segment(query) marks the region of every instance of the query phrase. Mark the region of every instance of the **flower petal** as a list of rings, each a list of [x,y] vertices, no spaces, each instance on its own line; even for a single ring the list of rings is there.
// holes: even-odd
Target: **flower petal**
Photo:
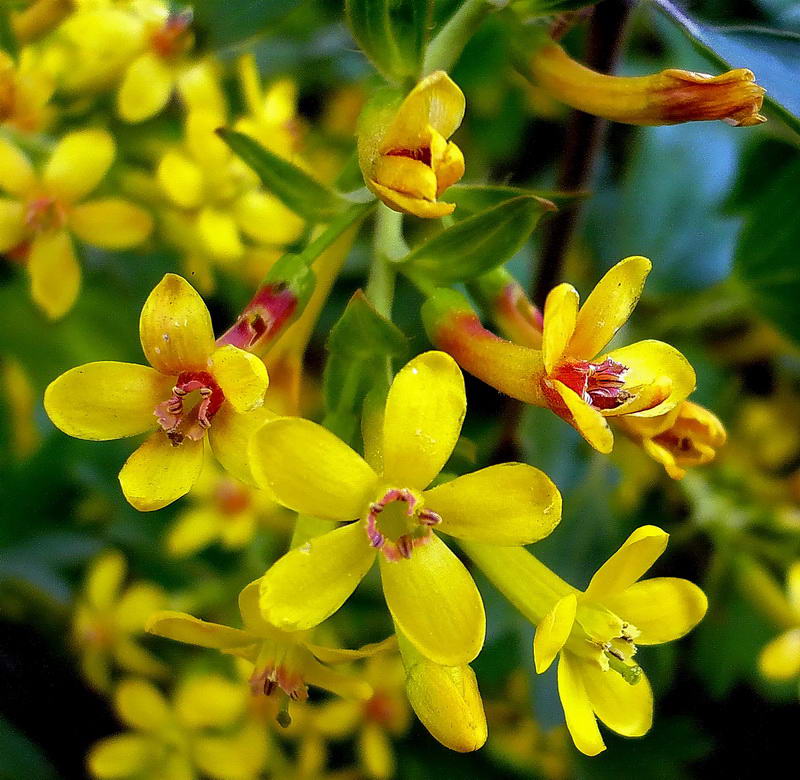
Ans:
[[[383,431],[383,451],[384,477],[398,486],[423,489],[431,482],[447,461],[458,439],[466,410],[466,399],[463,376],[455,360],[443,351],[429,351],[418,356],[403,367],[392,382],[386,402]]]
[[[116,100],[118,116],[127,122],[136,123],[154,116],[168,103],[175,82],[172,71],[156,53],[146,52],[138,57],[128,68],[118,91]]]
[[[361,523],[354,522],[313,539],[285,554],[262,576],[260,588],[260,607],[265,620],[280,629],[289,631],[309,629],[319,624],[341,607],[369,569],[374,559],[375,551],[370,545]]]
[[[116,600],[127,570],[125,558],[120,552],[113,550],[104,553],[94,560],[87,574],[84,591],[87,602],[99,611],[107,611]]]
[[[10,194],[25,197],[35,188],[36,179],[33,167],[27,155],[10,141],[5,138],[0,138],[0,189]]]
[[[208,436],[213,454],[226,471],[248,485],[256,487],[257,483],[251,469],[251,462],[248,456],[248,449],[251,438],[265,422],[276,419],[276,415],[264,406],[247,413],[238,413],[231,404],[223,404],[214,418]]]
[[[26,236],[25,211],[23,203],[18,201],[0,197],[0,252],[6,252],[20,244]]]
[[[399,192],[383,185],[371,179],[367,182],[370,189],[385,203],[395,210],[422,218],[439,218],[451,214],[455,209],[455,204],[441,201],[431,201]]]
[[[164,607],[166,600],[166,595],[160,587],[152,583],[146,582],[135,582],[122,595],[115,607],[114,614],[116,625],[125,632],[132,633],[142,633],[145,629],[145,624],[151,615]]]
[[[216,736],[205,733],[197,735],[192,741],[192,751],[194,760],[204,776],[229,780],[248,780],[263,776],[262,771],[268,758],[268,744],[265,730],[261,724],[253,720],[246,722],[243,727],[223,736]],[[199,704],[202,710],[204,704],[201,700]]]
[[[47,387],[44,397],[45,410],[52,421],[62,432],[77,438],[100,441],[122,438],[139,434],[155,427],[154,408],[169,397],[173,380],[149,367],[136,364],[108,361],[101,361],[76,367],[59,376]]]
[[[661,529],[651,524],[636,529],[623,544],[601,567],[592,578],[586,591],[586,596],[593,600],[600,600],[620,594],[639,579],[653,564],[666,548],[669,535]]]
[[[373,721],[367,721],[359,731],[357,747],[360,763],[370,778],[390,778],[394,776],[396,771],[394,756],[391,742],[386,730]]]
[[[210,357],[210,370],[223,392],[227,401],[240,413],[251,411],[263,405],[264,397],[269,381],[266,367],[261,359],[254,355],[232,345],[226,345],[215,350]]]
[[[28,269],[31,279],[31,292],[33,299],[52,320],[62,316],[71,308],[77,297],[81,281],[81,271],[76,258],[71,238],[66,231],[59,230],[39,234],[34,239],[28,257]]]
[[[151,683],[145,680],[129,678],[120,682],[114,694],[114,702],[115,708],[122,722],[127,726],[133,729],[148,732],[157,731],[166,726],[170,718],[170,711],[168,703],[158,689]]]
[[[123,638],[113,649],[113,656],[117,664],[126,671],[132,674],[149,678],[164,678],[169,676],[171,670],[150,652],[128,638]]]
[[[333,648],[309,643],[305,644],[315,657],[324,663],[333,664],[345,663],[374,656],[378,654],[395,650],[397,646],[397,637],[393,635],[381,641],[367,644],[357,649]]]
[[[202,620],[185,613],[170,611],[160,611],[150,616],[146,624],[146,631],[152,634],[177,641],[212,649],[225,649],[245,646],[254,642],[253,635],[246,631]]]
[[[203,441],[194,441],[187,438],[178,446],[174,446],[164,433],[160,431],[153,434],[129,457],[119,474],[119,479],[123,493],[130,504],[140,511],[152,511],[163,508],[188,493],[202,469],[204,445]]]
[[[697,385],[695,371],[683,355],[673,347],[657,340],[644,340],[613,351],[599,358],[597,362],[603,362],[607,357],[629,368],[624,377],[626,388],[654,384],[666,377],[671,383],[671,392],[663,401],[646,410],[636,413],[642,417],[651,417],[663,414],[687,398]]]
[[[383,555],[379,555],[382,584],[388,607],[397,626],[409,640],[424,656],[437,663],[449,666],[467,664],[477,656],[483,645],[486,627],[483,603],[473,579],[460,560],[433,532],[428,543],[414,548],[410,558],[390,562]]]
[[[113,162],[116,152],[115,142],[110,133],[101,129],[77,130],[66,134],[59,140],[48,161],[43,174],[43,179],[50,194],[69,203],[75,203],[81,200],[98,186]]]
[[[579,295],[573,286],[566,283],[562,283],[550,291],[546,300],[544,310],[542,348],[545,368],[549,375],[561,359],[575,330],[578,312]]]
[[[559,600],[536,628],[533,645],[533,654],[537,673],[541,674],[547,670],[566,642],[573,626],[577,609],[577,596],[573,592]]]
[[[588,756],[594,756],[606,749],[583,681],[580,668],[584,662],[566,651],[560,655],[558,667],[558,690],[565,716],[566,724],[575,745],[579,751]]]
[[[640,645],[658,644],[680,638],[697,625],[706,613],[708,604],[706,596],[699,587],[685,579],[664,577],[650,579],[635,583],[619,594],[604,599],[604,605],[641,631],[635,641]]]
[[[235,218],[242,231],[250,238],[259,243],[281,246],[295,242],[302,234],[305,224],[302,218],[292,211],[273,195],[259,190],[250,190],[239,198],[234,207]]]
[[[652,268],[652,263],[646,258],[639,256],[633,256],[621,260],[606,273],[585,301],[578,314],[574,335],[569,343],[569,354],[579,359],[590,360],[597,355],[629,318],[639,299],[647,276]]]
[[[153,219],[147,211],[122,198],[104,198],[91,201],[75,206],[70,213],[69,226],[82,241],[95,246],[107,249],[120,249],[127,248],[140,244],[150,235],[153,225]]]
[[[250,445],[250,457],[253,474],[257,482],[270,488],[280,503],[295,511],[320,517],[341,520],[349,520],[360,516],[365,510],[377,480],[376,475],[363,459],[331,432],[308,420],[297,418],[282,418],[266,424],[253,435]]]
[[[92,746],[87,757],[88,768],[92,776],[101,780],[133,777],[147,770],[158,757],[160,746],[152,737],[131,733],[124,733],[103,739]]]
[[[603,671],[596,663],[582,663],[580,667],[581,674],[592,708],[599,719],[612,730],[624,736],[635,737],[645,735],[652,725],[653,713],[653,694],[647,677],[642,673],[638,681],[634,684],[627,683],[621,675],[612,670]]]
[[[789,680],[800,674],[800,628],[795,628],[781,634],[766,645],[762,650],[758,659],[759,669],[765,677],[775,680]]]
[[[157,180],[169,199],[181,208],[188,209],[196,208],[204,201],[204,179],[202,169],[192,160],[180,152],[176,151],[169,151],[160,160],[156,173]]]
[[[365,681],[356,675],[329,668],[312,658],[306,661],[304,672],[305,683],[330,691],[338,696],[365,701],[371,698],[374,689]]]
[[[240,683],[228,679],[217,674],[198,674],[188,678],[178,686],[175,695],[175,712],[180,722],[185,728],[193,730],[211,727],[222,728],[231,726],[243,712],[249,698],[247,688]]]
[[[187,510],[179,515],[166,536],[165,544],[169,555],[180,558],[188,556],[207,546],[219,537],[221,532],[222,519],[217,508],[203,505]]]
[[[613,435],[603,415],[588,404],[572,390],[558,380],[549,380],[552,387],[558,394],[565,405],[572,418],[570,422],[593,448],[604,454],[610,453],[613,448]]]
[[[789,568],[787,575],[787,599],[794,610],[800,615],[800,561],[795,561]]]
[[[546,537],[555,527],[561,519],[561,496],[553,482],[541,471],[526,464],[506,463],[488,467],[437,486],[425,493],[425,505],[442,516],[442,523],[437,529],[452,536],[501,546],[528,544]]]
[[[209,312],[202,298],[190,284],[180,276],[168,273],[151,292],[144,304],[140,318],[140,338],[143,350],[150,364],[160,372],[174,376],[188,370],[208,370],[208,359],[214,350],[214,337]]]
[[[244,252],[244,248],[236,221],[230,213],[216,208],[204,207],[198,216],[196,225],[199,237],[206,252],[215,260],[221,263],[228,263],[238,260]]]

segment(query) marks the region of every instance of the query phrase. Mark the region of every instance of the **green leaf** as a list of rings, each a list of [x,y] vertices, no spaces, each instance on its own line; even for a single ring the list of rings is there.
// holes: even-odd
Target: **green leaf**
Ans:
[[[300,0],[233,0],[193,0],[194,18],[194,26],[198,31],[202,42],[208,47],[214,49],[224,48],[259,35],[269,26],[300,4]]]
[[[330,353],[345,356],[352,359],[369,358],[376,355],[397,357],[405,354],[407,347],[406,338],[393,323],[378,313],[360,289],[354,294],[341,317],[331,330],[327,346]]]
[[[291,209],[304,218],[312,222],[327,222],[350,204],[347,200],[330,189],[290,162],[276,155],[245,134],[225,128],[221,128],[216,131],[235,153],[257,173],[265,187]]]
[[[731,68],[748,68],[754,72],[757,83],[766,89],[765,103],[780,115],[788,125],[800,133],[800,90],[797,86],[797,74],[800,61],[800,34],[764,28],[750,27],[716,27],[697,22],[667,0],[655,0],[657,7],[680,28],[701,52],[720,65]]]
[[[482,211],[514,198],[526,196],[540,199],[543,210],[548,211],[556,211],[559,205],[565,205],[589,196],[588,191],[577,191],[573,192],[553,190],[537,190],[501,185],[472,185],[456,184],[447,189],[446,200],[456,203],[457,208],[454,214],[455,219]]]
[[[18,53],[19,46],[11,21],[11,15],[12,7],[6,3],[0,4],[0,48],[16,59]]]
[[[759,196],[741,234],[734,260],[735,276],[742,284],[749,299],[757,312],[768,319],[795,342],[800,343],[800,319],[796,313],[800,299],[800,265],[798,261],[798,248],[800,244],[800,222],[795,218],[800,209],[800,159],[795,159]]]
[[[59,776],[38,746],[19,731],[6,720],[0,716],[0,753],[3,757],[3,764],[0,768],[0,780],[11,780],[24,777],[35,777],[41,780],[54,780]]]
[[[480,213],[467,217],[420,245],[398,262],[404,263],[404,271],[413,276],[419,275],[432,282],[444,285],[471,279],[504,263],[521,248],[541,217],[552,209],[552,204],[533,196],[522,196],[508,199]]]
[[[408,78],[418,79],[425,47],[431,15],[431,0],[347,0],[346,5],[348,19],[354,38],[375,67],[390,80],[399,81]]]

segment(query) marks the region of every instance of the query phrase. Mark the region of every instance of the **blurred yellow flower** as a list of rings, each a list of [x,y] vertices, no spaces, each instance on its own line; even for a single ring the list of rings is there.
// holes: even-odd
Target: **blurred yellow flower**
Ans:
[[[177,686],[172,701],[168,701],[156,687],[144,680],[131,678],[122,681],[114,693],[114,706],[119,718],[130,731],[101,740],[92,747],[87,757],[87,766],[91,776],[103,780],[145,778],[177,780],[195,780],[201,776],[222,780],[256,780],[261,777],[268,758],[268,744],[262,725],[246,717],[247,690],[244,685],[215,674],[203,674],[189,677]]]
[[[251,462],[256,480],[270,488],[281,503],[302,514],[349,522],[287,553],[272,566],[261,580],[261,608],[267,621],[286,630],[305,630],[322,622],[343,604],[378,557],[385,599],[397,625],[420,652],[441,664],[456,665],[470,662],[479,652],[485,635],[485,617],[480,595],[466,568],[433,531],[435,527],[448,534],[491,544],[522,545],[549,535],[560,519],[561,500],[557,489],[545,474],[523,463],[495,465],[425,491],[447,461],[457,441],[467,407],[462,374],[451,357],[441,352],[427,352],[413,359],[396,375],[388,394],[381,429],[366,433],[367,461],[322,426],[300,418],[282,418],[266,424],[251,438]]]
[[[389,208],[426,218],[440,217],[452,213],[456,205],[436,200],[448,187],[460,180],[464,173],[464,158],[458,146],[447,140],[461,124],[465,109],[464,94],[444,71],[436,71],[420,81],[398,106],[393,99],[383,103],[381,95],[377,102],[367,106],[359,123],[358,146],[359,163],[367,185]]]
[[[0,362],[0,380],[6,405],[6,413],[10,430],[10,447],[12,456],[21,461],[30,456],[39,446],[41,435],[34,418],[38,400],[38,393],[34,390],[29,376],[19,361],[11,356],[5,356]]]
[[[145,622],[151,613],[166,606],[166,594],[158,586],[145,582],[134,582],[123,590],[122,586],[127,569],[124,557],[118,551],[109,551],[98,557],[88,569],[81,594],[77,597],[72,620],[72,642],[80,657],[81,669],[86,679],[94,688],[105,691],[110,690],[112,669],[115,665],[130,673],[155,677],[165,676],[167,669],[159,660],[134,640],[145,633]]]
[[[789,614],[794,614],[794,625],[789,627],[777,637],[769,642],[762,650],[758,659],[758,665],[762,674],[769,679],[781,681],[800,677],[800,561],[795,561],[790,567],[787,574],[786,599]]]
[[[168,273],[147,297],[140,319],[140,339],[144,353],[151,366],[107,361],[91,363],[71,369],[52,382],[45,391],[44,406],[57,428],[76,438],[101,441],[134,436],[157,428],[127,460],[118,477],[126,499],[139,511],[153,511],[167,505],[189,492],[202,470],[206,432],[215,457],[229,471],[243,481],[253,483],[245,451],[249,437],[255,428],[273,415],[262,406],[269,379],[262,360],[230,344],[216,347],[209,312],[199,294],[181,277]]]
[[[88,129],[67,133],[58,142],[39,176],[28,157],[7,139],[0,138],[0,188],[7,196],[0,198],[0,252],[12,251],[26,258],[33,299],[51,318],[58,318],[67,312],[77,298],[81,275],[72,240],[73,234],[88,244],[107,249],[119,249],[135,246],[147,238],[152,228],[152,218],[143,209],[119,197],[101,197],[91,200],[85,200],[104,178],[115,157],[116,149],[113,137],[104,129]]]
[[[20,52],[18,64],[5,52],[0,51],[0,125],[22,133],[38,133],[49,125],[55,110],[48,104],[55,88],[54,79],[43,68],[35,52],[28,47]]]

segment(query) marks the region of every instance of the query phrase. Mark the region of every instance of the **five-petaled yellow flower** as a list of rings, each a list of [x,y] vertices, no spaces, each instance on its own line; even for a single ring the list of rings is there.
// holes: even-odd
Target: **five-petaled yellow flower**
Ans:
[[[57,318],[66,313],[77,298],[81,275],[72,240],[73,234],[86,243],[106,249],[120,249],[135,246],[147,238],[152,228],[152,219],[145,210],[119,197],[101,197],[88,201],[84,200],[102,181],[114,160],[116,149],[113,137],[105,130],[89,129],[66,133],[57,143],[39,177],[27,156],[7,139],[0,138],[0,188],[6,195],[0,198],[0,252],[14,251],[27,260],[33,299],[50,317]]]
[[[359,161],[367,186],[385,203],[394,210],[428,218],[439,217],[452,213],[456,205],[436,200],[448,187],[460,180],[464,173],[464,158],[458,146],[447,140],[461,124],[465,108],[464,94],[444,71],[436,71],[419,82],[398,107],[394,101],[382,102],[383,96],[365,110],[359,127],[358,148]]]
[[[306,701],[308,684],[328,690],[341,696],[367,700],[372,694],[372,688],[361,679],[332,669],[329,664],[346,663],[381,652],[393,644],[393,638],[355,650],[326,647],[312,643],[309,631],[284,631],[266,622],[258,608],[260,580],[256,580],[243,589],[239,597],[239,607],[244,628],[239,629],[201,620],[185,613],[166,611],[154,613],[147,622],[147,631],[156,635],[203,647],[216,649],[245,659],[254,665],[249,684],[253,692],[269,695],[280,690],[292,700]]]
[[[261,777],[268,757],[268,741],[262,724],[247,715],[247,687],[216,674],[203,674],[190,677],[177,686],[172,701],[168,701],[156,687],[144,680],[130,678],[121,682],[114,693],[114,706],[120,720],[132,730],[100,740],[90,749],[87,764],[90,775],[101,780],[160,778],[172,780],[197,780],[203,776],[220,780],[256,780]]]
[[[44,406],[54,424],[69,436],[98,441],[134,436],[157,428],[127,460],[118,477],[127,500],[140,511],[159,510],[187,493],[201,472],[206,432],[214,455],[226,469],[243,481],[253,483],[245,450],[250,433],[271,415],[262,405],[268,382],[267,370],[259,358],[232,345],[216,346],[209,313],[200,295],[181,277],[168,273],[147,298],[140,317],[140,339],[144,353],[151,366],[108,361],[90,363],[70,370],[53,381],[45,391]]]
[[[795,561],[789,569],[787,577],[786,598],[788,608],[787,612],[794,616],[794,625],[789,625],[786,630],[766,645],[762,650],[759,656],[758,663],[760,671],[765,677],[775,680],[790,680],[800,676],[800,561]]]
[[[427,352],[413,359],[396,375],[387,396],[382,430],[366,432],[366,460],[321,426],[304,419],[283,418],[267,423],[251,438],[251,463],[255,478],[271,488],[279,502],[303,514],[349,522],[287,553],[272,566],[261,580],[261,609],[268,622],[287,630],[307,629],[322,622],[342,605],[378,557],[385,598],[396,624],[419,651],[436,662],[449,665],[466,664],[479,653],[485,634],[485,616],[480,596],[470,574],[434,531],[496,545],[523,545],[542,538],[551,532],[560,519],[561,496],[546,474],[525,464],[513,463],[492,466],[426,490],[447,461],[458,438],[467,406],[462,374],[452,358],[442,352]]]

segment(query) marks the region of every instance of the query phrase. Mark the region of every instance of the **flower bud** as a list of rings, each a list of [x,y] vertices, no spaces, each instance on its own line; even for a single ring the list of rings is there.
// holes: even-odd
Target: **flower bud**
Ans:
[[[463,119],[465,104],[463,93],[444,71],[437,71],[424,78],[398,105],[397,96],[389,90],[380,91],[363,112],[359,125],[358,149],[359,161],[366,184],[384,203],[394,210],[427,218],[439,217],[452,213],[456,205],[436,200],[444,191],[464,175],[464,159],[459,147],[447,140],[458,127]]]
[[[654,75],[635,77],[618,77],[595,72],[569,57],[562,47],[554,43],[548,43],[535,50],[523,68],[524,74],[554,97],[576,109],[614,121],[637,125],[667,125],[700,120],[721,120],[733,126],[751,126],[767,121],[760,113],[765,90],[754,82],[754,74],[748,69],[736,69],[717,76],[669,68]]]

